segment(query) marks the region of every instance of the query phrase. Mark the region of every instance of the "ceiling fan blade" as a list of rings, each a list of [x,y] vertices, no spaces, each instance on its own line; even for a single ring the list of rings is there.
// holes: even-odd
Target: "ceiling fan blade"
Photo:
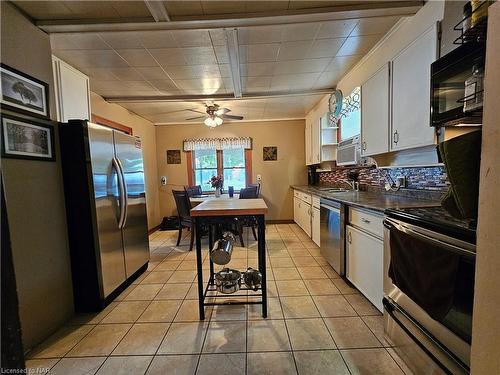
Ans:
[[[196,116],[198,117],[194,117],[185,119],[185,120],[189,120],[202,119],[206,117],[207,116]]]
[[[241,120],[243,119],[243,116],[229,115],[224,114],[220,116],[224,119],[228,119]]]
[[[195,109],[186,109],[187,111],[191,111],[197,113],[204,114],[205,116],[206,112],[202,112]]]
[[[230,110],[232,109],[226,108],[220,108],[225,112],[222,114],[225,114],[232,111]]]

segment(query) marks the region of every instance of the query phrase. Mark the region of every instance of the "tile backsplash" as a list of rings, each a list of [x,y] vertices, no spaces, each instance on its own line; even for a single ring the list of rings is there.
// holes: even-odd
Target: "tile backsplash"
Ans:
[[[418,167],[396,168],[385,169],[369,168],[358,168],[359,174],[359,181],[361,185],[366,185],[367,187],[384,188],[386,180],[385,175],[389,174],[393,180],[400,176],[405,176],[407,181],[407,185],[405,189],[412,190],[429,190],[437,192],[444,192],[448,190],[449,182],[444,167],[439,166],[435,167]],[[319,172],[319,178],[320,184],[342,184],[342,180],[347,180],[347,174],[351,168],[338,168],[328,172]]]

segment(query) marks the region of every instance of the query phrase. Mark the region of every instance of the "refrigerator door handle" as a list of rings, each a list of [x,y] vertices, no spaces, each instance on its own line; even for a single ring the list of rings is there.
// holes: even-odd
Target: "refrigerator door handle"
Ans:
[[[118,222],[118,227],[121,228],[123,227],[123,223],[125,218],[125,189],[122,171],[119,163],[117,159],[118,158],[113,157],[112,162],[113,166],[117,173],[117,178],[119,190],[119,196],[120,214]]]
[[[123,219],[122,219],[120,228],[121,228],[125,227],[127,219],[128,213],[128,194],[127,187],[124,174],[123,166],[119,158],[116,157],[117,164],[119,165],[120,171],[120,177],[122,181],[123,191],[122,189],[123,195],[123,204],[124,202],[122,213],[123,211]]]

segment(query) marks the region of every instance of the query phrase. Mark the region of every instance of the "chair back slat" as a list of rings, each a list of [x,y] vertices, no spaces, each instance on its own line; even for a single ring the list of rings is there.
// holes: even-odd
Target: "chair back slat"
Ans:
[[[198,195],[202,195],[202,187],[199,185],[196,185],[192,186],[185,186],[184,189],[188,195],[188,197],[192,197]]]
[[[257,197],[259,197],[261,192],[261,187],[260,183],[255,183],[257,184],[248,184],[247,187],[253,187],[257,188]]]
[[[190,211],[191,207],[188,195],[185,191],[180,191],[172,190],[176,204],[177,209],[179,217],[183,218],[188,217],[190,217]]]
[[[254,199],[258,198],[258,188],[255,186],[249,186],[249,187],[241,189],[239,195],[239,199]]]

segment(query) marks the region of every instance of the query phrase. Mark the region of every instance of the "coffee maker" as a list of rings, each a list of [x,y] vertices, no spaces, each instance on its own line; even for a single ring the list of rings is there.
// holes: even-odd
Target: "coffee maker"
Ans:
[[[311,166],[308,166],[308,185],[317,185],[319,181],[319,176],[317,172],[316,171],[317,166],[315,165]]]

